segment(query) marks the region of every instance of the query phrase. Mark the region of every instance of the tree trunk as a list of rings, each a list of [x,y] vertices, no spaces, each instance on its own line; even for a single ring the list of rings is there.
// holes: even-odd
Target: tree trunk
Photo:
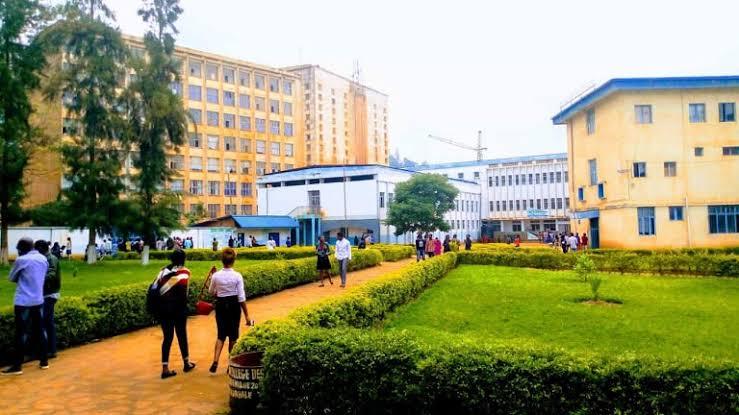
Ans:
[[[145,246],[144,244],[143,250],[141,256],[142,265],[148,265],[149,263],[149,254],[150,248],[148,244],[146,244]]]
[[[6,265],[9,263],[8,254],[8,225],[4,219],[0,225],[0,265]]]
[[[95,243],[96,238],[96,234],[95,230],[91,229],[90,228],[89,233],[88,244],[86,250],[87,264],[94,264],[97,260],[97,255]]]

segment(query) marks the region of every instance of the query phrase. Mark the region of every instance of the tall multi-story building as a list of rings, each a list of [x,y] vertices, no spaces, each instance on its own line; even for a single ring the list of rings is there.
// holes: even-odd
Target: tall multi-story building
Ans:
[[[736,103],[739,99],[739,76],[700,77],[613,79],[570,103],[552,118],[555,125],[567,125],[567,140],[569,157],[570,191],[574,196],[572,226],[578,232],[589,232],[594,245],[606,247],[689,247],[739,245],[739,128],[737,124]]]
[[[182,62],[181,82],[172,85],[173,91],[182,97],[183,103],[194,122],[189,124],[186,144],[168,154],[168,162],[176,174],[167,184],[168,188],[182,195],[182,213],[202,211],[212,218],[226,214],[256,214],[256,178],[262,175],[304,166],[302,80],[295,74],[245,61],[178,46],[175,54]],[[38,168],[40,159],[53,168],[45,171],[42,179],[30,181],[31,194],[37,186],[39,191],[29,203],[36,204],[54,200],[64,185],[63,172],[57,156],[45,153],[36,158],[31,168]],[[68,116],[63,100],[57,104],[41,104],[50,131],[56,132],[61,140],[75,121]],[[145,53],[142,38],[123,36],[133,53],[141,56]],[[133,168],[134,151],[123,163],[122,173],[127,184]],[[57,158],[56,163],[49,163],[48,157]],[[125,83],[136,75],[132,71]]]
[[[558,231],[569,231],[569,214],[570,202],[568,184],[567,154],[561,153],[529,156],[436,164],[422,168],[423,172],[442,174],[451,178],[475,181],[480,185],[482,206],[483,233],[493,238],[497,232],[529,232],[532,238],[538,236],[539,232],[547,230]]]
[[[344,164],[388,164],[389,151],[388,138],[388,95],[329,71],[317,65],[301,65],[284,69],[301,77],[304,89],[305,145],[305,160],[307,165]]]

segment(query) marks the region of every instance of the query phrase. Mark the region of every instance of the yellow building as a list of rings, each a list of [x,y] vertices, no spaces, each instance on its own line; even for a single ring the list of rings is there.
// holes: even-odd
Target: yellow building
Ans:
[[[167,185],[172,190],[182,194],[181,210],[185,213],[203,209],[210,218],[229,214],[256,214],[256,177],[269,173],[304,166],[303,144],[302,89],[300,77],[292,73],[240,60],[178,46],[175,53],[182,61],[182,81],[172,86],[174,91],[183,97],[183,104],[196,122],[189,126],[189,135],[184,145],[169,155],[169,164],[177,173]],[[34,205],[54,200],[63,186],[63,177],[60,163],[50,164],[48,153],[41,152],[35,156],[28,171],[47,166],[55,167],[43,170],[43,177],[31,171],[27,204]],[[48,118],[49,131],[56,131],[61,141],[67,126],[74,122],[65,115],[63,101],[56,105],[41,105],[39,110]],[[145,54],[142,38],[123,36],[135,54]],[[127,181],[132,169],[134,153],[123,165],[123,174]]]
[[[736,104],[739,99],[739,76],[718,76],[714,77],[650,78],[614,79],[570,103],[553,118],[554,125],[567,125],[570,183],[570,192],[573,196],[571,229],[580,233],[588,232],[593,243],[602,247],[657,248],[739,245],[739,127],[737,123]]]
[[[388,95],[362,84],[356,79],[349,79],[316,65],[302,65],[290,67],[284,69],[301,77],[304,89],[305,141],[306,165],[347,164],[388,164],[389,153],[388,136]]]

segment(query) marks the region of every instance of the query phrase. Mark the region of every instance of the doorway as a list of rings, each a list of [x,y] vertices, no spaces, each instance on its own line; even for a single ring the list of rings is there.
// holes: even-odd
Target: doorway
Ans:
[[[275,242],[276,246],[280,246],[280,234],[277,232],[271,232],[269,233],[268,234],[268,239],[272,239]]]
[[[599,218],[589,218],[590,232],[590,247],[594,249],[599,248]]]

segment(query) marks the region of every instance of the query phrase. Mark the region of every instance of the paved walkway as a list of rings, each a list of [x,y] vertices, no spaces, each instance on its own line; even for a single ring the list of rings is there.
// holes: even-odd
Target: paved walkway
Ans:
[[[181,360],[176,340],[173,344],[170,361],[178,376],[164,380],[159,379],[160,369],[161,332],[158,327],[148,328],[85,345],[61,351],[59,357],[50,361],[51,369],[44,371],[39,369],[36,362],[25,364],[23,376],[0,377],[0,414],[41,414],[45,413],[84,414],[100,413],[111,414],[209,414],[226,412],[228,407],[228,391],[226,370],[228,365],[226,349],[222,355],[218,374],[208,374],[215,338],[215,326],[214,315],[193,317],[187,321],[191,359],[199,365],[195,370],[187,374],[182,373]],[[252,300],[247,302],[251,316],[257,323],[284,316],[296,308],[327,297],[340,295],[344,291],[338,287],[338,278],[334,278],[334,286],[319,287],[315,284],[304,285]],[[348,277],[349,288],[410,264],[410,259],[350,273]]]

